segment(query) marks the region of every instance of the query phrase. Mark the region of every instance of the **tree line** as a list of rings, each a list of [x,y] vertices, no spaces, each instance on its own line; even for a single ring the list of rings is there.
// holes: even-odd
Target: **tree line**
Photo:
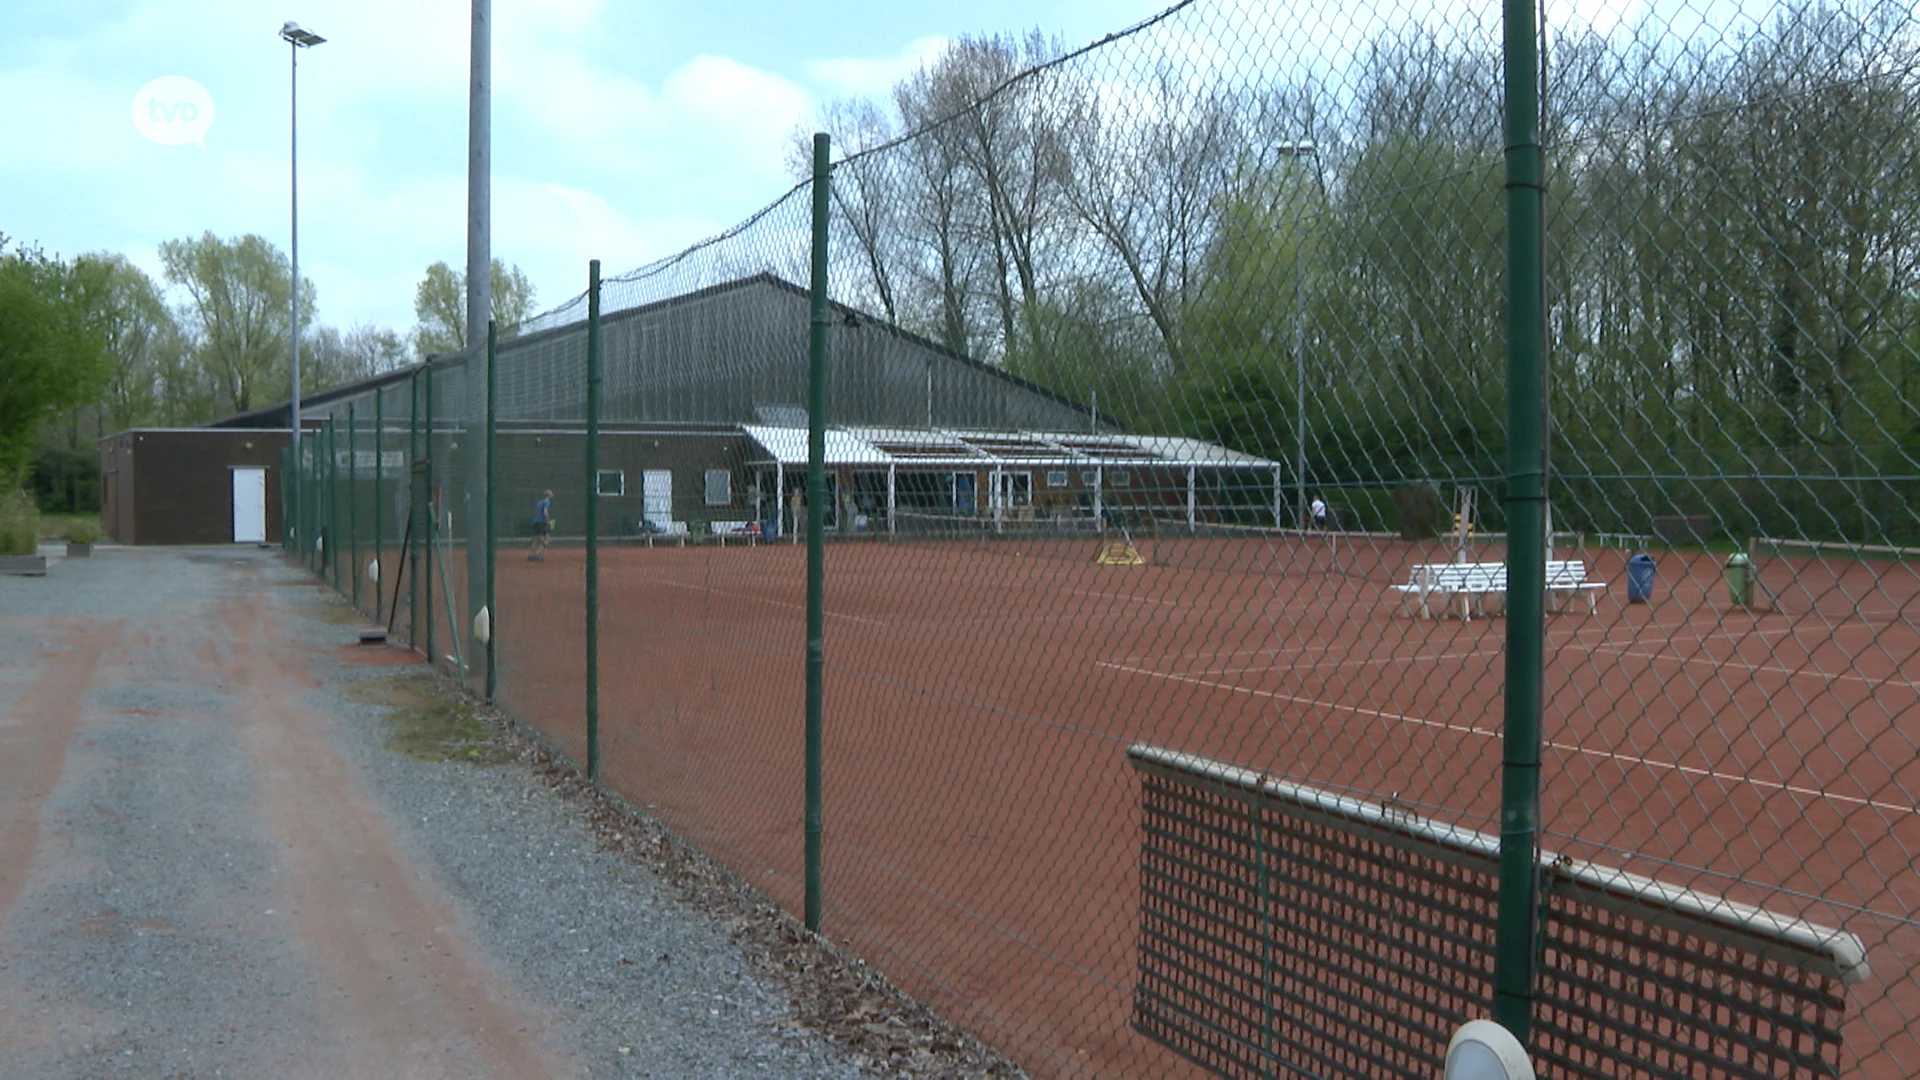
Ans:
[[[1061,47],[1039,35],[961,39],[882,100],[837,101],[823,117],[841,152],[833,174],[834,275],[839,293],[901,325],[1113,414],[1135,430],[1191,435],[1291,464],[1303,429],[1311,484],[1380,488],[1417,477],[1497,485],[1505,456],[1505,226],[1499,35],[1422,26],[1377,33],[1335,77],[1209,39],[1202,62],[1120,43],[1057,63]],[[1714,512],[1728,530],[1796,528],[1865,539],[1914,534],[1920,455],[1920,42],[1915,14],[1898,3],[1795,0],[1761,23],[1689,37],[1651,19],[1606,31],[1549,27],[1542,59],[1542,133],[1547,149],[1548,340],[1558,512],[1570,527],[1623,530],[1661,512]]]
[[[188,427],[284,401],[289,395],[293,316],[291,260],[258,234],[224,239],[209,232],[160,244],[160,280],[118,253],[88,253],[65,260],[0,236],[0,492],[30,491],[46,509],[84,510],[97,505],[97,437],[137,427]],[[390,328],[364,323],[343,328],[317,323],[316,288],[303,276],[300,289],[301,388],[304,395],[319,392],[465,348],[465,274],[438,261],[427,267],[415,291],[415,324],[405,336]],[[520,269],[494,260],[491,284],[495,318],[509,336],[532,312],[535,290]]]

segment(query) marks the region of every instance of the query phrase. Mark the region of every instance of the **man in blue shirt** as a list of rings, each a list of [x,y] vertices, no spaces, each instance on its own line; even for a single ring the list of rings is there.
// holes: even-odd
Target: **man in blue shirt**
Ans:
[[[534,513],[534,534],[528,559],[532,561],[544,561],[543,551],[550,541],[552,521],[551,517],[552,491],[547,489],[536,503]]]

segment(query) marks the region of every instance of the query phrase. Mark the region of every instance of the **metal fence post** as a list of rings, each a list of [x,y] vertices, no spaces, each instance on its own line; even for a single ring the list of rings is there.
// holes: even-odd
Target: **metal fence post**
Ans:
[[[1538,61],[1534,0],[1505,0],[1506,147],[1508,440],[1506,506],[1509,533],[1504,748],[1495,976],[1495,1019],[1524,1044],[1529,1038],[1535,984],[1538,821],[1540,816],[1541,740],[1544,671],[1545,511],[1548,478],[1544,434],[1545,383],[1544,360],[1543,155],[1538,140]]]
[[[496,404],[497,378],[495,368],[497,353],[497,324],[490,318],[487,325],[485,435],[486,466],[484,510],[485,516],[485,588],[484,602],[489,621],[488,636],[485,646],[486,668],[485,697],[491,703],[497,692],[497,643],[499,618],[496,606],[496,565],[497,543],[496,474],[497,449]]]
[[[378,623],[384,618],[383,595],[385,570],[381,560],[383,535],[382,480],[384,473],[384,388],[375,392],[374,474],[373,491],[373,564],[381,568],[374,578],[375,619]]]
[[[305,437],[302,438],[303,453],[301,489],[302,549],[302,561],[311,573],[319,573],[319,561],[317,552],[318,526],[317,502],[319,489],[320,432],[317,427],[312,438],[313,446],[310,453],[304,452]]]
[[[418,625],[423,605],[418,602],[421,588],[421,539],[424,535],[423,504],[423,485],[420,480],[421,458],[419,424],[420,402],[423,379],[420,372],[409,380],[409,433],[407,475],[408,493],[408,551],[406,557],[408,561],[410,620],[409,645],[415,645],[423,639],[422,628]]]
[[[323,579],[329,581],[338,592],[340,587],[337,555],[338,539],[338,484],[337,427],[334,416],[329,413],[326,429],[327,456],[325,476],[323,513],[325,517],[325,531]]]
[[[586,534],[586,688],[587,770],[590,781],[597,782],[599,778],[598,591],[597,498],[600,372],[599,368],[600,294],[600,261],[591,260],[588,296],[586,411],[586,489],[584,511]]]
[[[430,361],[423,369],[422,409],[424,424],[422,435],[424,491],[422,506],[424,525],[420,538],[425,550],[425,570],[420,582],[422,591],[425,653],[430,665],[435,663],[433,597],[433,579],[435,571],[435,536],[437,528],[433,463],[433,392],[432,367]]]
[[[347,510],[349,542],[349,554],[348,572],[352,583],[350,589],[352,607],[358,612],[360,604],[359,540],[357,530],[357,496],[358,490],[357,473],[357,420],[355,404],[350,402],[348,406],[348,459]]]
[[[822,812],[822,702],[824,665],[823,526],[826,504],[825,473],[826,337],[828,321],[827,272],[830,175],[829,170],[830,137],[825,133],[816,133],[813,140],[809,350],[807,575],[806,594],[805,845],[804,922],[808,930],[818,932],[821,926],[823,817]]]

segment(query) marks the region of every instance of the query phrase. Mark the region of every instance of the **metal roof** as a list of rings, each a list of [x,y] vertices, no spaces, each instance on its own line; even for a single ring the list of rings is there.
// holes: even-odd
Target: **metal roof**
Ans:
[[[1051,432],[1005,432],[935,429],[827,428],[825,463],[838,466],[887,466],[921,468],[1066,467],[1072,466],[1273,468],[1279,463],[1198,440],[1183,437]],[[808,431],[799,427],[744,425],[742,429],[775,461],[785,465],[805,465],[808,461]]]

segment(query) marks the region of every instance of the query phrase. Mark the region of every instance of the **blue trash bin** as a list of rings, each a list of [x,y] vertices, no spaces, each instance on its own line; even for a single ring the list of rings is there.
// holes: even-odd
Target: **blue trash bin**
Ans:
[[[1652,555],[1641,553],[1629,557],[1628,564],[1627,597],[1629,602],[1641,603],[1650,601],[1654,585],[1656,564]]]

